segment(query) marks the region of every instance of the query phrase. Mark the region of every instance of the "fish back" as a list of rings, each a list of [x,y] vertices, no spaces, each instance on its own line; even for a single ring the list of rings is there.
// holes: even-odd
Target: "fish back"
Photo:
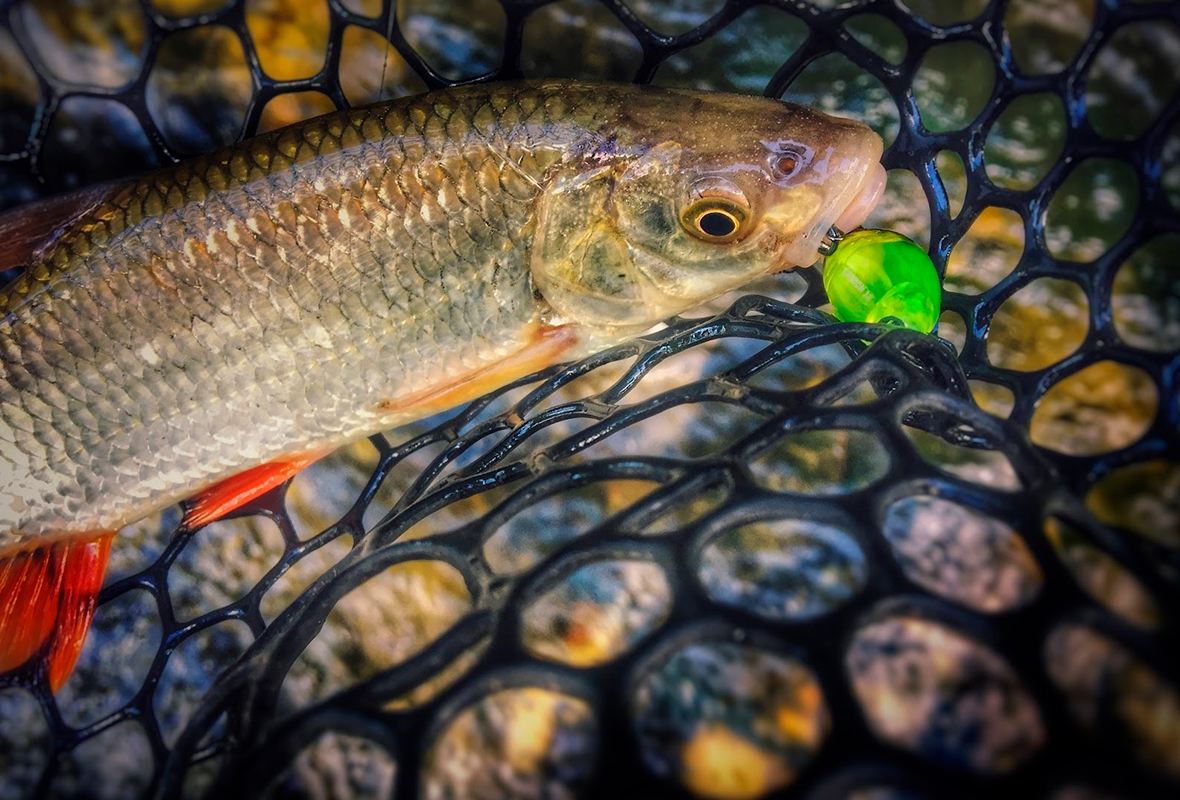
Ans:
[[[517,348],[543,319],[527,269],[535,207],[547,171],[587,129],[600,124],[606,103],[592,94],[527,84],[494,88],[468,87],[329,115],[112,187],[109,196],[59,235],[0,297],[0,543],[51,532],[113,529],[228,475],[294,451],[334,445],[399,423],[394,400],[415,388],[471,372]]]

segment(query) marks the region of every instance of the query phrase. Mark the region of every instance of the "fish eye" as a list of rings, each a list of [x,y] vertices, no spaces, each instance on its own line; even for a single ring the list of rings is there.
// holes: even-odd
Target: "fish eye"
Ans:
[[[741,230],[746,217],[745,213],[734,205],[713,199],[707,199],[695,203],[688,208],[684,215],[684,224],[688,231],[698,238],[708,242],[721,243],[733,241]]]

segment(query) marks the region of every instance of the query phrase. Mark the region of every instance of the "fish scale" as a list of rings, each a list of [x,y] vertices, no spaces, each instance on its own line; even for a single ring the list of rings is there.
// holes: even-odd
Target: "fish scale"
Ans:
[[[145,177],[88,216],[76,234],[56,244],[43,272],[32,271],[0,295],[0,337],[7,340],[0,384],[0,474],[24,505],[0,504],[0,544],[17,536],[118,528],[149,505],[159,506],[244,467],[283,455],[296,446],[337,442],[396,424],[397,418],[373,410],[377,402],[433,375],[441,362],[461,373],[516,345],[545,310],[532,291],[522,236],[537,188],[485,147],[491,138],[499,148],[530,124],[522,106],[535,108],[532,146],[553,148],[552,164],[600,106],[589,97],[573,102],[579,121],[554,136],[535,88],[472,92],[455,92],[448,102],[403,101],[319,120]],[[446,173],[468,175],[473,162],[483,180],[452,181]],[[513,112],[502,130],[497,104]]]
[[[188,496],[183,525],[195,531],[273,489],[336,446],[458,404],[547,366],[624,341],[670,316],[784,266],[811,262],[827,229],[883,186],[880,139],[864,126],[762,98],[565,81],[461,87],[321,117],[143,177],[41,202],[0,220],[0,267],[24,264],[26,272],[0,294],[0,677],[40,663],[54,692],[71,672],[93,613],[114,531],[168,504]],[[721,214],[734,222],[733,236],[716,237],[702,219]]]

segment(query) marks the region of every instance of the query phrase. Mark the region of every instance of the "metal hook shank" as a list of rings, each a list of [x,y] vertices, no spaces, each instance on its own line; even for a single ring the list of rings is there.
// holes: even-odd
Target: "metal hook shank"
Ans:
[[[844,237],[844,232],[833,225],[829,229],[823,238],[818,248],[818,253],[826,258],[832,255],[835,251],[839,243]]]

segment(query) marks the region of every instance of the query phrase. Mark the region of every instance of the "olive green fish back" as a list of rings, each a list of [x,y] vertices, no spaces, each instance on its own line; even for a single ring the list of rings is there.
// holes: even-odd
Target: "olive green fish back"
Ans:
[[[135,512],[242,465],[275,457],[292,441],[340,442],[394,422],[374,405],[432,377],[426,365],[445,360],[458,374],[479,366],[482,354],[510,350],[539,313],[526,266],[539,179],[571,141],[600,120],[604,101],[593,93],[541,87],[474,87],[321,117],[119,186],[0,296],[0,473],[6,477],[0,535],[117,526]],[[246,442],[230,432],[251,430]]]

